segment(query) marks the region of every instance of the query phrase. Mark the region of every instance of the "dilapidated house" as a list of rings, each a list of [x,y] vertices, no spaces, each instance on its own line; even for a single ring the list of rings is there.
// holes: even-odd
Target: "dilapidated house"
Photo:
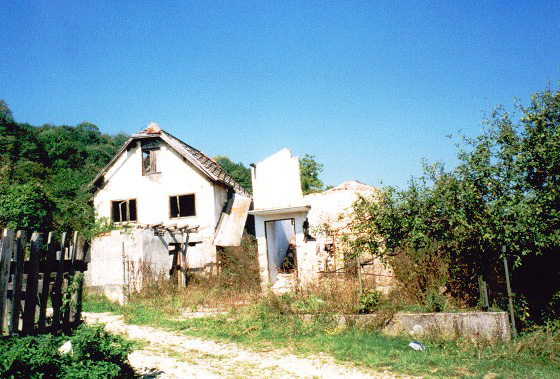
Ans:
[[[90,268],[86,279],[91,287],[102,289],[108,296],[122,302],[128,287],[141,285],[142,274],[146,272],[172,274],[176,271],[183,272],[187,270],[212,272],[216,265],[216,247],[221,246],[237,246],[240,242],[251,201],[251,195],[221,169],[219,165],[203,153],[179,140],[152,123],[144,130],[132,136],[109,163],[96,177],[92,183],[94,207],[98,218],[105,218],[125,228],[98,236],[92,243]]]
[[[290,149],[284,149],[252,166],[252,176],[254,207],[250,212],[255,218],[255,229],[257,238],[261,283],[263,290],[271,289],[275,292],[283,292],[292,290],[297,286],[304,286],[316,282],[322,277],[343,273],[348,263],[343,236],[350,233],[348,226],[354,217],[352,206],[359,196],[370,197],[378,193],[378,189],[356,181],[348,181],[324,192],[303,196],[300,181],[299,158],[292,156]],[[374,257],[363,257],[361,263],[364,267],[364,272],[374,277],[376,288],[386,292],[394,282],[391,270]]]

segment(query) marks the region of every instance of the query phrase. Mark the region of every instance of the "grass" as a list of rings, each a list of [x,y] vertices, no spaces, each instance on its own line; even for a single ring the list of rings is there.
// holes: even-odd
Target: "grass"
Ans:
[[[411,339],[403,337],[387,337],[376,332],[355,328],[340,328],[328,313],[317,313],[312,321],[303,321],[293,306],[301,303],[289,297],[265,297],[246,306],[231,307],[228,314],[196,319],[177,319],[179,309],[172,306],[177,300],[177,296],[158,296],[158,307],[151,299],[137,297],[125,306],[114,305],[101,296],[88,295],[85,299],[84,310],[90,312],[110,312],[123,314],[127,323],[149,325],[180,332],[187,335],[223,341],[234,342],[257,349],[286,348],[302,355],[326,353],[341,361],[348,362],[364,367],[426,377],[489,378],[560,378],[560,361],[557,354],[543,354],[540,350],[530,348],[536,344],[534,334],[508,344],[473,343],[465,340],[446,341],[430,338],[421,341],[426,348],[426,352],[415,352],[407,346]]]

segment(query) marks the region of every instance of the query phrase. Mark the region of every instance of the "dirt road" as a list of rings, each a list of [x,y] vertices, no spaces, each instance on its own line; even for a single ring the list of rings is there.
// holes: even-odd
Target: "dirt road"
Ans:
[[[410,378],[405,376],[399,376],[389,372],[379,372],[366,370],[335,362],[333,358],[327,355],[318,355],[303,357],[294,355],[287,351],[271,349],[270,351],[256,351],[231,343],[216,342],[192,337],[151,327],[125,324],[120,316],[107,313],[84,313],[86,323],[104,323],[108,331],[122,335],[132,339],[145,341],[145,346],[129,355],[130,364],[145,378],[171,379],[186,378],[318,378]]]

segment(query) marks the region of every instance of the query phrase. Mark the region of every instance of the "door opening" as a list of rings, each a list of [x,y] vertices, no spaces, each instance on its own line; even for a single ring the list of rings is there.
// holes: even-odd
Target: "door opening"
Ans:
[[[294,274],[297,270],[296,238],[295,225],[295,219],[290,219],[274,220],[265,222],[265,232],[266,238],[269,269],[269,278],[270,284],[274,284],[277,280],[279,274]]]

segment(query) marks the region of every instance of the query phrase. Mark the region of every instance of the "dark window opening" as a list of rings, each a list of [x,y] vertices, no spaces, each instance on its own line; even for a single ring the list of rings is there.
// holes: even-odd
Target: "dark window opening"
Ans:
[[[142,165],[143,175],[147,175],[157,173],[157,156],[160,149],[154,149],[150,150],[142,150]]]
[[[136,199],[131,199],[127,200],[111,201],[112,207],[112,222],[128,222],[137,221],[137,210]]]
[[[194,194],[185,195],[170,196],[170,218],[176,218],[183,217],[196,216],[195,198]]]

